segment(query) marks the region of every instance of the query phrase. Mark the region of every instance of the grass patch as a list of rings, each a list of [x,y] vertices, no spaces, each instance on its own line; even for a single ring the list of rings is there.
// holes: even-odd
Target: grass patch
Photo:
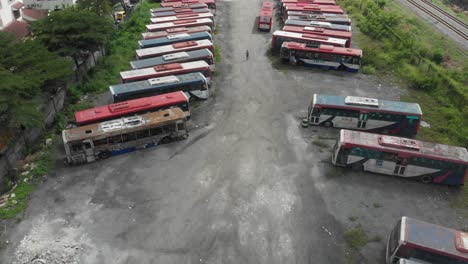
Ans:
[[[277,54],[274,54],[272,48],[268,48],[265,54],[269,59],[271,63],[272,67],[284,73],[286,73],[288,69],[289,68],[287,64],[283,63],[282,61]]]
[[[218,45],[214,45],[214,54],[215,60],[217,63],[221,62],[221,47],[218,43]]]
[[[367,235],[360,225],[359,227],[349,229],[345,231],[344,236],[344,238],[347,243],[350,247],[354,249],[358,249],[366,245],[369,241],[369,239]]]
[[[354,222],[358,219],[357,218],[356,216],[349,216],[348,219],[349,220],[352,222]]]
[[[326,176],[331,178],[336,177],[343,175],[344,171],[345,170],[341,167],[333,166],[326,171]]]
[[[322,148],[328,148],[329,146],[328,144],[323,141],[319,140],[315,140],[311,143],[314,144],[314,145],[319,147]]]
[[[374,204],[373,202],[373,207],[376,208],[380,208],[383,206],[379,203],[375,202]]]

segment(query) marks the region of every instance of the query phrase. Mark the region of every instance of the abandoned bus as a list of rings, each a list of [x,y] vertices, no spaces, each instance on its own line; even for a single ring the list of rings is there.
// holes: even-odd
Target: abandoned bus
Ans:
[[[150,19],[152,24],[158,24],[171,22],[198,19],[202,19],[207,18],[213,20],[213,14],[209,12],[207,13],[193,13],[179,14],[174,16],[160,17],[154,17]]]
[[[280,51],[280,57],[283,61],[287,61],[294,65],[300,65],[316,67],[337,70],[344,70],[350,72],[358,72],[360,68],[362,56],[362,50],[358,49],[336,47],[327,45],[312,46],[306,46],[308,44],[291,42],[284,42]]]
[[[174,140],[187,138],[188,134],[186,127],[186,117],[183,111],[179,108],[171,108],[141,115],[123,118],[69,129],[62,132],[62,136],[66,155],[66,159],[69,164],[76,164],[92,162],[96,160],[109,158],[110,156],[122,154],[137,150],[155,146],[159,144],[169,143]]]
[[[279,5],[280,9],[279,11],[282,15],[285,11],[285,6],[288,5],[317,5],[324,6],[328,5],[332,6],[336,6],[336,1],[332,0],[331,1],[329,0],[282,0]]]
[[[212,20],[208,18],[204,18],[202,19],[196,19],[186,20],[176,21],[164,23],[156,24],[152,24],[146,25],[146,29],[150,32],[166,30],[172,28],[186,27],[205,26],[209,26],[212,30],[214,26],[213,20]]]
[[[138,41],[141,50],[142,49],[156,47],[168,45],[182,42],[202,40],[212,40],[212,36],[210,33],[206,32],[198,32],[196,33],[190,33],[192,34],[184,33],[174,34],[163,37],[145,40],[142,40]]]
[[[386,264],[407,263],[423,263],[446,264],[468,264],[468,233],[415,219],[403,216],[396,224],[389,236],[387,241],[386,252]]]
[[[201,100],[207,99],[209,96],[208,83],[205,77],[200,72],[194,73],[168,76],[137,82],[109,86],[109,89],[114,102],[120,102],[132,99],[169,93],[179,91],[181,91]]]
[[[309,14],[305,15],[288,15],[287,18],[289,20],[313,21],[321,22],[325,22],[333,24],[342,25],[347,25],[347,26],[351,25],[351,19],[349,18],[345,18],[334,16],[336,17],[330,16],[323,16],[312,14]]]
[[[280,51],[283,42],[291,42],[304,43],[308,45],[318,45],[323,44],[335,46],[340,47],[345,47],[346,43],[346,39],[333,38],[326,36],[310,34],[304,34],[284,31],[276,30],[272,36],[272,47],[273,51]]]
[[[328,23],[330,22],[314,21],[310,21],[296,20],[288,19],[285,21],[285,25],[291,26],[312,27],[324,28],[326,29],[344,31],[350,32],[351,30],[351,26],[338,24]]]
[[[150,58],[167,54],[175,53],[180,52],[185,52],[193,50],[203,49],[205,48],[211,50],[213,53],[213,45],[211,41],[207,40],[201,40],[199,41],[192,41],[177,43],[170,45],[163,46],[151,48],[143,49],[136,50],[137,59],[141,59]]]
[[[209,64],[212,72],[214,72],[215,68],[214,59],[212,52],[207,49],[199,49],[201,50],[196,50],[185,52],[181,52],[168,54],[156,57],[141,60],[131,61],[130,65],[133,70],[152,67],[176,62],[179,63],[187,62],[198,61],[202,60]]]
[[[205,8],[199,8],[195,9],[185,8],[177,8],[174,10],[173,11],[159,12],[152,13],[151,16],[154,18],[163,17],[167,17],[179,15],[184,14],[195,14],[206,13],[210,13],[210,11],[207,7]]]
[[[371,131],[372,132],[410,137],[414,137],[417,133],[419,129],[422,116],[422,112],[419,104],[406,102],[382,100],[371,98],[352,96],[322,95],[315,94],[308,110],[308,118],[303,121],[303,126],[310,124],[328,127],[344,128]]]
[[[259,30],[270,31],[272,26],[273,16],[273,6],[274,8],[273,2],[266,1],[262,3],[262,5],[260,13],[258,17],[258,22],[257,26]]]
[[[346,14],[341,14],[323,13],[314,13],[299,11],[289,11],[285,13],[285,16],[314,16],[330,18],[334,17],[337,18],[345,19],[349,19],[349,16]]]
[[[376,173],[396,176],[419,180],[425,183],[436,183],[450,185],[460,185],[464,184],[464,179],[468,174],[468,153],[465,148],[415,140],[411,139],[342,129],[340,132],[340,136],[334,148],[332,156],[332,162],[334,165],[347,167]]]
[[[321,35],[335,38],[346,39],[345,47],[351,47],[352,32],[341,31],[325,29],[323,28],[313,27],[309,27],[287,26],[288,25],[284,26],[282,30],[285,31],[299,33],[304,34],[308,34]]]
[[[207,80],[209,85],[211,82],[211,75],[212,77],[210,66],[204,61],[192,61],[194,62],[178,63],[174,63],[156,66],[155,67],[133,70],[120,72],[121,79],[122,83],[127,83],[131,82],[144,80],[166,76],[171,75],[175,75],[187,73],[199,72],[203,74]]]
[[[185,33],[190,34],[200,32],[207,32],[211,34],[211,28],[207,26],[200,26],[198,27],[191,27],[187,28],[185,27],[168,29],[166,30],[154,32],[146,32],[142,33],[143,40],[144,39],[150,39],[163,37],[176,34]]]
[[[182,91],[177,91],[169,93],[120,102],[79,111],[74,114],[76,124],[80,126],[109,120],[124,117],[152,112],[173,107],[180,107],[185,113],[188,118],[190,115],[188,100],[188,96]]]
[[[209,7],[206,4],[202,3],[196,3],[194,4],[190,4],[174,7],[162,7],[150,9],[151,14],[152,13],[171,12],[176,12],[183,13],[187,11],[188,10],[201,9],[205,9]]]
[[[198,4],[203,3],[201,4],[205,4],[209,7],[208,8],[214,10],[212,11],[213,13],[216,9],[216,1],[214,0],[185,0],[179,1],[181,0],[177,0],[173,1],[162,1],[160,5],[162,6],[160,7],[184,7],[188,5]]]
[[[297,4],[284,4],[283,15],[283,16],[288,13],[286,12],[293,11],[297,11],[305,13],[314,14],[322,13],[339,14],[344,14],[343,8],[342,10],[341,7],[333,5],[319,5],[309,4],[299,3]]]

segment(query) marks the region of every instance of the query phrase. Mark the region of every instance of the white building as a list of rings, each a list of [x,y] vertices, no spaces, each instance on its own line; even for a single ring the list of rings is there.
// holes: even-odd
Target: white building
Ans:
[[[23,38],[29,34],[28,26],[26,22],[22,21],[22,10],[23,5],[22,0],[0,0],[0,30],[9,32],[15,34],[17,38]]]
[[[75,4],[77,0],[23,0],[26,9],[27,8],[37,9],[48,10],[62,9],[65,7],[69,7],[75,5]]]

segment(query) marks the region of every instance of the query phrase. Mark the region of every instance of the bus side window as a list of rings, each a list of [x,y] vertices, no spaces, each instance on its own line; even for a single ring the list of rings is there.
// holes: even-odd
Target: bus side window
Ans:
[[[107,144],[107,138],[103,138],[105,139],[98,139],[93,141],[94,146],[98,146]]]
[[[84,142],[83,145],[85,149],[91,149],[92,147],[90,142]]]
[[[383,152],[382,159],[384,160],[396,162],[397,158],[397,155],[393,153],[385,152]]]
[[[162,133],[162,128],[158,127],[150,129],[150,132],[151,136],[157,135]]]
[[[130,133],[126,134],[122,134],[122,142],[127,142],[131,141],[136,140],[136,136],[135,133]]]
[[[75,151],[80,151],[82,150],[82,146],[81,142],[77,142],[79,143],[72,143],[71,146],[72,151],[77,152]]]
[[[185,124],[184,123],[181,123],[177,124],[177,130],[180,131],[184,130],[185,128]]]
[[[149,130],[144,130],[140,131],[137,131],[136,134],[136,138],[138,139],[145,138],[149,136]]]
[[[117,136],[113,136],[109,138],[109,142],[114,143],[119,143],[123,140],[122,139],[121,135],[115,135]]]

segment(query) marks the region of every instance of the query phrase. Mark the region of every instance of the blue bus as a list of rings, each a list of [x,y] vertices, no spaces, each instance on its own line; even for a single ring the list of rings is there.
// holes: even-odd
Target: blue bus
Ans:
[[[192,34],[184,33],[170,35],[163,37],[158,38],[141,40],[138,42],[141,49],[147,48],[156,47],[177,43],[189,41],[204,40],[212,40],[212,36],[210,33],[206,32],[198,32],[194,33],[190,33]]]
[[[110,86],[109,89],[112,95],[114,103],[145,97],[163,94],[178,91],[182,91],[198,99],[206,99],[209,97],[208,82],[204,75],[199,72],[185,74],[164,76],[141,81],[115,85]]]
[[[210,50],[206,49],[198,49],[200,50],[195,50],[184,52],[179,52],[168,54],[163,55],[156,57],[145,59],[133,61],[130,62],[131,69],[135,70],[138,69],[146,68],[172,63],[180,63],[187,62],[198,61],[202,60],[208,63],[210,66],[211,71],[214,71],[214,59],[213,54]]]

